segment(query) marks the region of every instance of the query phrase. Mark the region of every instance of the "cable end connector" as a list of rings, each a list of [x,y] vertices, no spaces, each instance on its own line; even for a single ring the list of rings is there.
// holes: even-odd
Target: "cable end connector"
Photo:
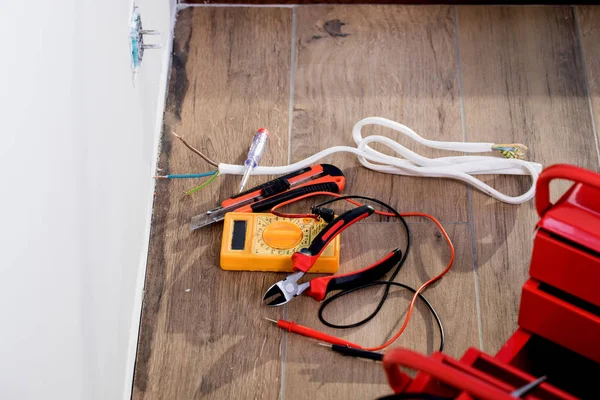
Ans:
[[[492,150],[498,151],[508,159],[524,159],[526,154],[528,150],[527,146],[517,143],[513,143],[511,144],[496,144],[492,146]]]

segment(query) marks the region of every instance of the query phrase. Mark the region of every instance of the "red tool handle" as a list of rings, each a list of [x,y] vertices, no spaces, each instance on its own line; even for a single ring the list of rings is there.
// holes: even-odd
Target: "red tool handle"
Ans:
[[[555,179],[564,179],[573,181],[577,183],[582,183],[595,188],[600,189],[600,174],[576,166],[565,164],[556,164],[544,169],[538,178],[536,188],[536,209],[541,218],[552,206],[550,199],[550,182]]]
[[[221,206],[224,208],[233,206],[244,203],[261,201],[287,191],[292,187],[297,188],[311,184],[320,183],[335,182],[338,187],[337,193],[343,190],[345,183],[345,177],[340,169],[330,164],[318,164],[291,173],[277,178],[238,194],[222,202]],[[246,206],[242,212],[252,212]],[[240,210],[235,211],[240,212]]]
[[[310,287],[305,293],[318,301],[322,301],[330,291],[337,290],[346,290],[363,285],[367,282],[371,282],[380,278],[392,269],[402,258],[402,252],[399,248],[389,253],[387,256],[373,264],[361,270],[339,275],[316,278],[310,281]]]
[[[416,352],[409,350],[400,348],[396,348],[385,353],[383,360],[383,365],[390,385],[396,394],[405,388],[406,383],[406,379],[398,367],[402,366],[425,372],[440,381],[452,387],[465,391],[479,399],[494,400],[515,400],[510,394],[501,390],[474,376],[458,370],[445,364],[440,360],[425,356]],[[470,367],[465,367],[465,369],[470,369]]]
[[[308,272],[329,243],[340,233],[355,223],[371,215],[375,211],[372,206],[362,205],[346,212],[337,217],[330,223],[314,238],[309,247],[296,252],[292,256],[292,262],[294,270],[299,270],[304,272]]]
[[[326,334],[304,326],[296,324],[292,321],[278,320],[277,325],[281,328],[294,333],[325,342],[344,346],[349,346],[357,349],[361,349],[360,345]]]
[[[339,193],[343,188],[345,179],[342,177],[336,177],[326,176],[313,180],[308,183],[300,185],[299,186],[276,195],[242,207],[235,210],[237,212],[262,212],[269,211],[278,204],[303,196],[309,193],[322,192]]]

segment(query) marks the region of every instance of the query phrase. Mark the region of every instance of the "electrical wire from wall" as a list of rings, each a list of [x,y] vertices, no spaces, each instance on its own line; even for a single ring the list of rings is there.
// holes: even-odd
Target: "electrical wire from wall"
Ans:
[[[158,175],[153,177],[153,178],[158,179],[182,179],[199,178],[211,176],[215,174],[219,170],[215,170],[204,173],[190,174],[178,174]]]
[[[538,175],[542,168],[541,164],[522,160],[527,147],[521,144],[507,144],[435,141],[424,139],[407,126],[394,121],[378,117],[369,117],[358,122],[353,126],[352,135],[357,147],[343,146],[335,146],[321,151],[301,161],[286,166],[266,167],[259,166],[252,171],[253,175],[283,175],[310,166],[325,157],[342,152],[355,154],[362,165],[374,171],[397,175],[444,178],[456,179],[467,183],[496,199],[509,204],[520,204],[533,198]],[[378,135],[362,136],[362,128],[368,125],[379,125],[400,132],[409,138],[429,148],[459,152],[474,153],[499,152],[508,158],[488,156],[467,155],[448,157],[431,158],[423,157],[390,138]],[[498,191],[474,176],[479,174],[496,175],[531,175],[531,186],[525,193],[517,196],[509,196]],[[221,163],[217,166],[221,174],[243,174],[245,166]],[[399,157],[384,154],[370,147],[370,143],[379,143],[394,151]]]
[[[190,195],[200,190],[215,180],[219,174],[219,173],[218,169],[207,181],[200,185],[196,187],[185,192],[186,195]]]
[[[187,191],[185,195],[189,195],[196,192],[200,190],[209,184],[214,181],[219,174],[219,169],[211,171],[205,173],[179,174],[157,175],[152,178],[159,179],[181,179],[200,178],[210,176],[208,180],[202,184],[194,188]],[[218,167],[218,163],[214,161],[190,144],[182,137],[173,131],[170,132],[177,138],[190,150],[201,157],[208,163],[213,166]]]
[[[199,150],[187,142],[184,138],[173,131],[171,133],[181,141],[186,147],[199,156],[205,161],[211,165],[218,168],[218,163],[214,161],[204,154]]]

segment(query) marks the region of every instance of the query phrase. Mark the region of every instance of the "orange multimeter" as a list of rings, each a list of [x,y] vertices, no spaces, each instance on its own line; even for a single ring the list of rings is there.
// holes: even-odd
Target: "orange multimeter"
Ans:
[[[267,271],[274,272],[292,272],[291,256],[295,252],[309,246],[315,236],[328,224],[324,220],[317,221],[311,218],[285,218],[266,213],[229,212],[225,215],[220,260],[221,268],[225,270]],[[339,260],[340,240],[338,235],[325,249],[310,271],[312,273],[336,273],[339,267]]]

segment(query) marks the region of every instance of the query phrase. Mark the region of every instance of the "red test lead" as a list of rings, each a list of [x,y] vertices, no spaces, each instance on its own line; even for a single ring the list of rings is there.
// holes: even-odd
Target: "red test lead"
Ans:
[[[357,349],[363,349],[360,345],[350,342],[334,336],[329,335],[301,325],[296,324],[292,321],[281,320],[281,319],[277,321],[269,318],[264,318],[278,325],[277,326],[288,331],[321,341],[336,345],[347,346]]]

